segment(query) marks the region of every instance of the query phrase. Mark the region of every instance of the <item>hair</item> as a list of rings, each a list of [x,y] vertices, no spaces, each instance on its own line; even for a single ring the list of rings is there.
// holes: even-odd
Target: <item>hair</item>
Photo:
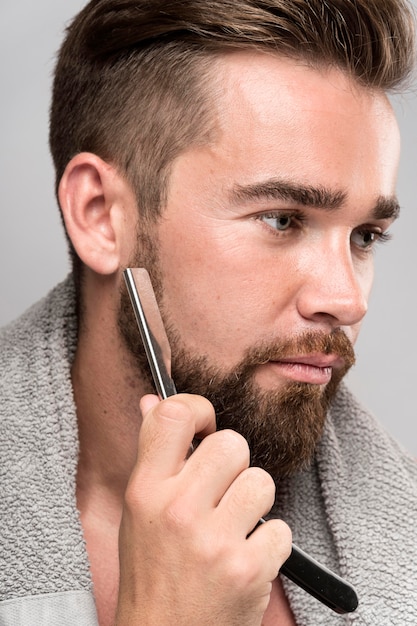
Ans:
[[[175,158],[187,147],[208,141],[214,130],[213,83],[215,59],[227,51],[247,49],[269,51],[291,58],[302,60],[314,67],[326,65],[340,68],[360,84],[370,88],[392,91],[403,85],[412,71],[415,51],[413,10],[406,0],[91,0],[69,25],[56,64],[50,120],[50,145],[56,172],[56,189],[69,160],[81,151],[93,152],[116,167],[133,187],[142,218],[156,219],[164,205],[170,166]],[[69,241],[74,274],[80,273],[82,265]]]

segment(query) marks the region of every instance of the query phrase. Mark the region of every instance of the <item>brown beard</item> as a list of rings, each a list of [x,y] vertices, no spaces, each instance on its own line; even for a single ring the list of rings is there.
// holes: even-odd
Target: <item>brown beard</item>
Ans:
[[[308,332],[297,338],[277,345],[249,350],[239,366],[227,375],[222,374],[217,368],[209,364],[207,357],[191,355],[182,347],[182,342],[174,330],[168,327],[167,331],[172,350],[172,375],[178,391],[203,395],[211,401],[215,409],[218,429],[232,428],[243,435],[248,442],[251,453],[251,464],[265,469],[276,479],[290,475],[310,462],[322,433],[328,408],[341,380],[355,360],[352,345],[342,330],[338,329],[329,334],[314,332]],[[255,367],[270,360],[278,360],[286,355],[307,354],[314,352],[331,353],[344,357],[345,365],[342,370],[333,370],[331,381],[324,387],[306,383],[290,382],[282,389],[269,391],[260,389],[253,380]],[[129,349],[135,358],[141,378],[147,380],[150,391],[152,383],[147,361],[127,296],[123,295],[121,301],[120,327]]]
[[[179,339],[171,329],[169,335],[174,355],[172,373],[179,391],[203,395],[211,401],[215,409],[218,429],[231,428],[242,434],[248,442],[251,453],[251,465],[262,467],[276,479],[287,476],[308,465],[323,431],[328,408],[341,380],[355,360],[352,344],[342,330],[338,329],[329,334],[320,332],[308,332],[295,339],[272,346],[250,349],[239,366],[226,376],[208,364],[207,358],[194,356],[181,349]],[[343,357],[345,363],[343,369],[334,371],[331,380],[325,387],[306,383],[290,382],[278,390],[262,390],[254,380],[254,368],[265,362],[299,354],[308,354],[313,352],[330,353]]]
[[[211,401],[215,409],[218,429],[232,428],[243,435],[248,442],[251,453],[251,465],[262,467],[276,479],[287,476],[311,463],[315,449],[323,431],[328,408],[341,380],[355,361],[353,346],[344,332],[338,328],[330,333],[310,331],[297,337],[250,348],[240,363],[230,372],[226,374],[208,360],[208,356],[189,354],[173,324],[168,324],[167,331],[172,351],[172,375],[178,391],[203,395]],[[325,387],[306,383],[290,382],[278,390],[262,390],[254,380],[254,371],[260,364],[279,360],[285,357],[312,353],[334,354],[344,358],[344,369],[334,370],[330,381]],[[126,290],[122,287],[120,301],[119,328],[130,353],[134,358],[141,379],[151,392],[153,384],[143,347]],[[147,267],[159,302],[163,293],[163,280],[160,272],[155,244],[142,231],[141,238],[142,254],[136,256],[130,267]]]

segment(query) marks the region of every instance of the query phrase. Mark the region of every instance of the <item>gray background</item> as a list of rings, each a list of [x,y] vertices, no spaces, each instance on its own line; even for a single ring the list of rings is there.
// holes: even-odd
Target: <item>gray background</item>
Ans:
[[[10,321],[67,274],[68,268],[66,245],[53,192],[53,173],[47,145],[49,94],[55,52],[59,47],[65,23],[84,5],[84,0],[36,0],[21,0],[13,2],[0,1],[0,83],[1,87],[0,170],[0,289],[0,326]],[[416,372],[417,341],[415,332],[417,235],[417,214],[415,204],[415,183],[417,176],[417,78],[406,94],[393,99],[403,136],[403,149],[398,189],[402,210],[402,217],[393,229],[394,240],[378,250],[376,258],[376,279],[368,314],[357,345],[358,363],[349,377],[349,385],[401,443],[417,456],[416,417],[414,391],[417,387]]]

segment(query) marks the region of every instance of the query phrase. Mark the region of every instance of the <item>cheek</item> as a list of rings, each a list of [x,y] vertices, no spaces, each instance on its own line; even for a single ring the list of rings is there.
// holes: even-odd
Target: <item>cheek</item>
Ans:
[[[172,324],[189,347],[200,352],[233,357],[233,363],[241,349],[251,344],[257,335],[256,326],[265,315],[265,297],[253,276],[238,271],[232,266],[228,267],[226,262],[218,263],[213,259],[198,265],[187,265],[184,271],[179,266],[176,272],[163,268],[164,286],[163,306]]]
[[[363,263],[359,263],[359,265],[357,268],[357,277],[358,281],[361,286],[365,298],[369,303],[369,300],[372,289],[374,278],[374,258],[372,254],[370,254],[369,259]]]
[[[364,264],[357,272],[357,279],[363,294],[368,304],[372,290],[374,275],[374,261],[372,256],[370,261]],[[361,321],[353,325],[349,329],[348,334],[350,337],[353,344],[355,344],[360,333],[364,320],[363,318]]]
[[[163,305],[168,319],[178,332],[189,349],[213,356],[227,367],[238,362],[248,347],[271,336],[276,329],[277,321],[285,308],[290,288],[289,284],[284,284],[281,268],[283,264],[267,264],[265,259],[256,255],[253,247],[245,249],[237,245],[223,241],[221,246],[218,240],[205,250],[186,239],[170,254],[165,247],[161,249],[160,261],[164,285]]]

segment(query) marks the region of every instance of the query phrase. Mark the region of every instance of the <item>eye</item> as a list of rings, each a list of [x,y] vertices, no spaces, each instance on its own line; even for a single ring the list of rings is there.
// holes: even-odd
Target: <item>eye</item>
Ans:
[[[376,243],[383,242],[387,241],[391,239],[391,235],[387,232],[383,232],[377,228],[370,228],[362,227],[352,232],[351,241],[358,247],[363,250],[369,250],[374,247]]]
[[[272,213],[264,214],[255,217],[271,228],[277,231],[282,232],[286,231],[291,228],[296,226],[298,222],[302,222],[302,216],[287,213],[277,212]]]

